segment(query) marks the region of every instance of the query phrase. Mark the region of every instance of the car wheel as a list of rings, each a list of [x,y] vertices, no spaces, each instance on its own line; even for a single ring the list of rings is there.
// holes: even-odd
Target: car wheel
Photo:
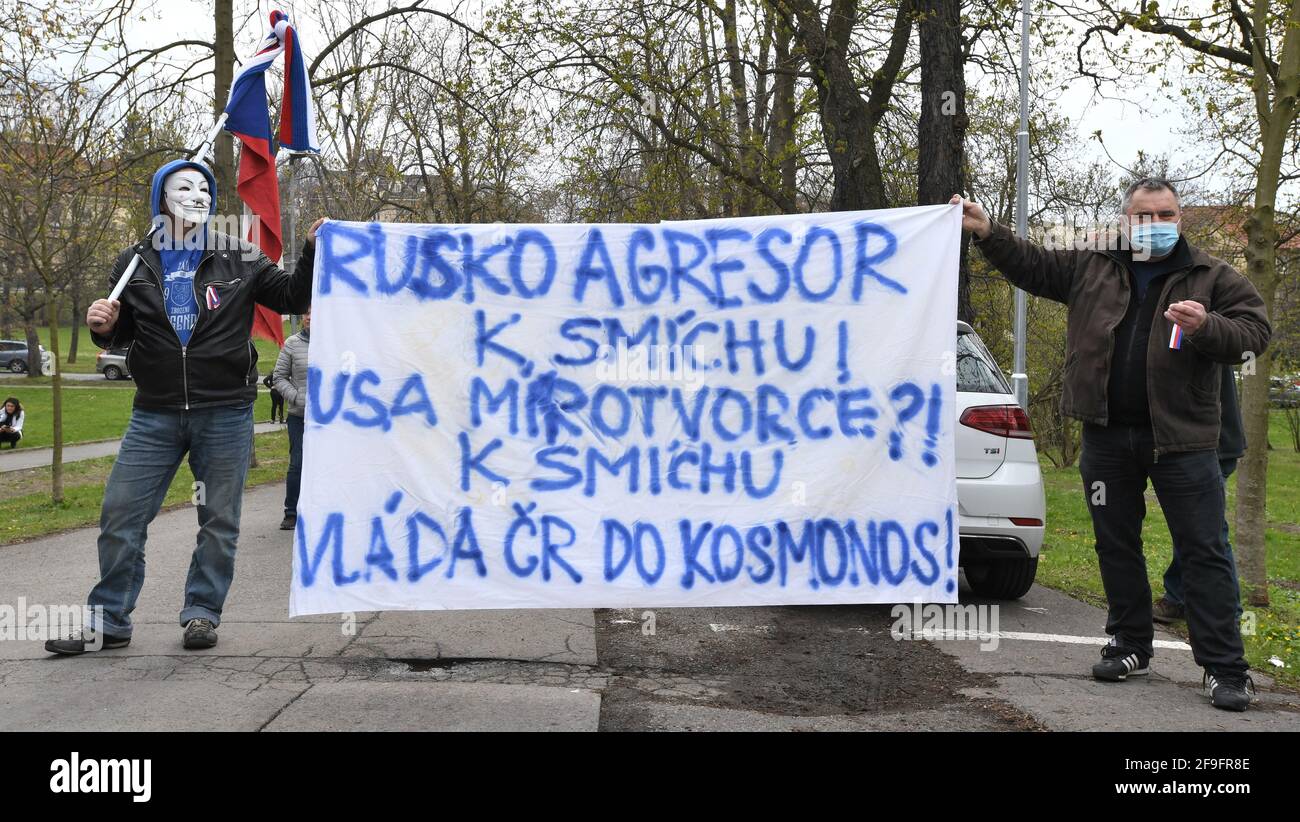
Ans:
[[[122,378],[122,372],[117,366],[107,366],[104,370],[104,375],[109,380],[118,380]]]
[[[22,373],[26,371],[26,363],[20,359],[14,359],[8,365],[8,369],[13,373]]]
[[[1038,558],[1007,559],[965,568],[967,579],[973,591],[979,596],[996,599],[1018,599],[1028,592],[1035,580]]]

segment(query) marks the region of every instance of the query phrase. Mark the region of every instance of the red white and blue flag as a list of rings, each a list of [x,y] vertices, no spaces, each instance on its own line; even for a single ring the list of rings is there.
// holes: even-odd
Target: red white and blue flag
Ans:
[[[1183,330],[1176,322],[1172,328],[1169,343],[1169,349],[1181,349],[1183,337]]]
[[[219,294],[215,286],[209,285],[206,290],[205,295],[206,306],[209,311],[213,311],[220,307],[221,301]]]
[[[270,13],[271,31],[256,54],[240,69],[233,82],[225,112],[227,116],[225,127],[239,139],[242,145],[237,183],[237,193],[257,222],[249,228],[249,236],[271,260],[280,261],[282,254],[282,238],[278,184],[265,78],[266,71],[283,52],[285,56],[284,84],[279,140],[284,149],[301,152],[318,152],[314,111],[304,60],[297,35],[283,11],[275,10]],[[284,344],[281,317],[271,309],[257,305],[252,334]]]

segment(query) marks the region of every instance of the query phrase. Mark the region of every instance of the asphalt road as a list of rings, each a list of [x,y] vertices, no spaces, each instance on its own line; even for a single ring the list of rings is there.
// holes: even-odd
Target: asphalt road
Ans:
[[[205,730],[391,729],[666,730],[1101,730],[1300,730],[1300,698],[1256,672],[1260,701],[1244,715],[1215,711],[1200,692],[1201,673],[1178,638],[1164,635],[1150,678],[1117,684],[1095,683],[1087,673],[1099,650],[1103,612],[1040,586],[1019,602],[1000,604],[995,650],[991,638],[937,641],[893,638],[890,606],[793,607],[596,611],[583,610],[407,612],[287,618],[291,534],[277,530],[283,486],[265,486],[247,494],[237,573],[216,649],[184,652],[177,617],[195,527],[192,507],[165,513],[150,527],[148,578],[136,614],[136,635],[129,648],[72,658],[48,657],[38,641],[0,641],[0,729]],[[0,547],[0,606],[80,604],[96,575],[94,529]]]

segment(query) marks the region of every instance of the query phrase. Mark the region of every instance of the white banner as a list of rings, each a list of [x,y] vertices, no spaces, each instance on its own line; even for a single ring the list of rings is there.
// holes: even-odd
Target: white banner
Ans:
[[[954,443],[956,303],[961,209],[947,205],[893,210],[761,217],[639,225],[443,225],[326,223],[317,242],[303,477],[295,545],[290,614],[407,609],[688,606],[956,601],[958,547]]]

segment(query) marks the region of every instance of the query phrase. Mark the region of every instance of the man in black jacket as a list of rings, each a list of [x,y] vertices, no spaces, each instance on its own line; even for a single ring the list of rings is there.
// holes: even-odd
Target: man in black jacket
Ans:
[[[154,176],[150,201],[156,229],[149,238],[121,252],[108,283],[115,284],[137,254],[141,260],[118,300],[99,299],[88,308],[86,321],[96,344],[105,349],[130,345],[127,360],[137,388],[130,422],[105,490],[98,543],[100,578],[87,598],[94,621],[80,635],[47,641],[45,650],[65,655],[128,645],[132,634],[131,615],[144,580],[146,530],[160,509],[180,462],[187,454],[195,480],[193,489],[199,527],[180,614],[184,648],[214,647],[224,602],[232,580],[243,490],[252,447],[253,405],[257,391],[257,355],[251,339],[255,302],[281,313],[301,313],[311,302],[315,231],[323,221],[313,224],[293,275],[287,274],[249,243],[211,229],[210,220],[215,211],[216,182],[206,165],[177,160],[161,167]]]

